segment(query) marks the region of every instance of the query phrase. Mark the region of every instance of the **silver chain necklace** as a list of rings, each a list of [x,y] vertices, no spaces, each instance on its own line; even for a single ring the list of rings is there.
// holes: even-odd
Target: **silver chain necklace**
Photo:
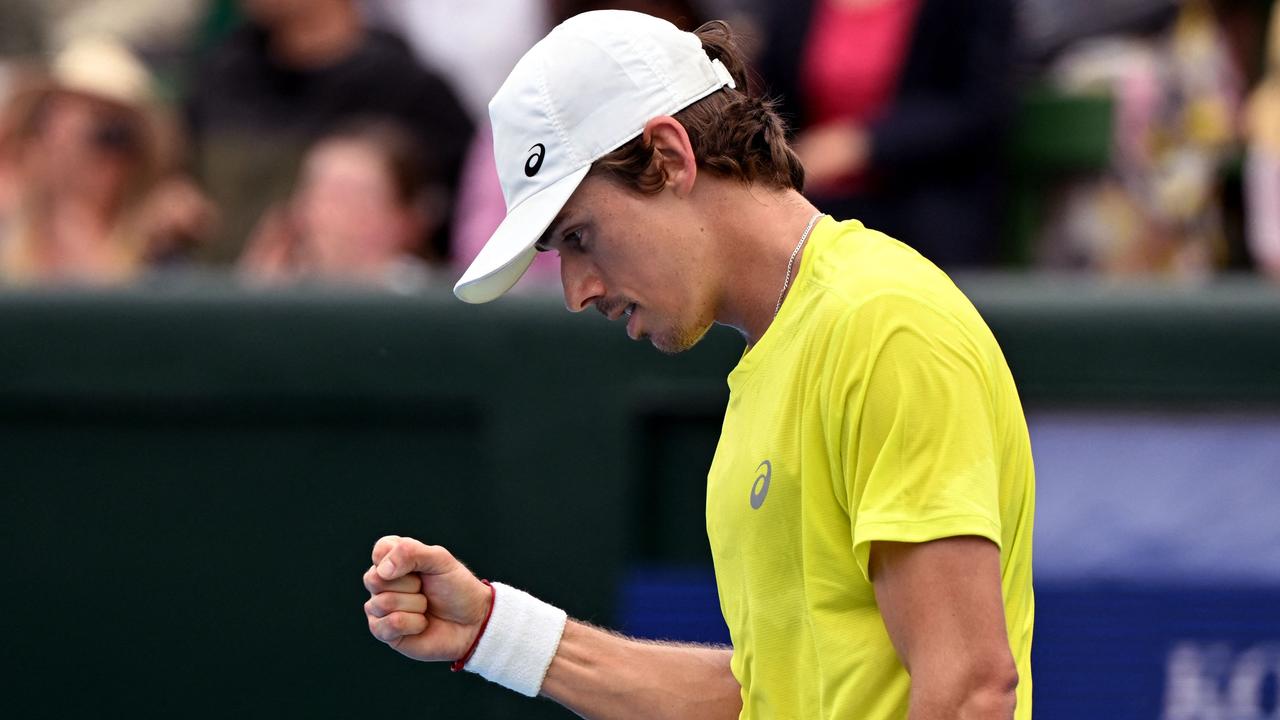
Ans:
[[[784,282],[780,291],[773,316],[776,318],[779,311],[791,279],[794,263],[801,249],[807,240],[817,222],[824,214],[818,211],[809,221],[799,240],[790,256],[787,266]]]

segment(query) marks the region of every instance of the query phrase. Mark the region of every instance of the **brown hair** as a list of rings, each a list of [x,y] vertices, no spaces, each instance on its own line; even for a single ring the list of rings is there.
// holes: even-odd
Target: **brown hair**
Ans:
[[[736,179],[748,184],[758,183],[774,189],[803,189],[804,171],[799,159],[787,143],[785,123],[775,110],[775,101],[750,91],[745,62],[728,25],[721,20],[704,23],[695,32],[709,57],[720,61],[733,77],[738,89],[725,87],[675,113],[673,117],[685,128],[700,169],[721,177]],[[641,135],[594,163],[590,174],[608,176],[642,193],[655,194],[664,187],[665,177],[653,146]]]

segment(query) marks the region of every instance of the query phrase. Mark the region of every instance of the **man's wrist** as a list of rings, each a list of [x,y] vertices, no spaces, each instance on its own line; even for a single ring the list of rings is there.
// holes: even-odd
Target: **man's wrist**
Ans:
[[[480,639],[484,633],[490,620],[494,605],[495,590],[489,580],[479,580],[486,590],[486,595],[481,601],[484,611],[481,621],[474,625],[475,629],[469,642],[466,651],[451,664],[451,670],[455,672],[462,670],[466,665],[474,653]]]
[[[538,695],[544,678],[559,645],[567,619],[565,612],[518,589],[501,583],[493,583],[493,596],[487,625],[478,629],[473,651],[462,668],[474,672],[491,681],[530,697]]]
[[[468,648],[474,648],[480,637],[491,613],[495,592],[489,580],[477,579],[473,591],[477,599],[475,606],[479,609],[468,625],[470,631],[467,644]]]

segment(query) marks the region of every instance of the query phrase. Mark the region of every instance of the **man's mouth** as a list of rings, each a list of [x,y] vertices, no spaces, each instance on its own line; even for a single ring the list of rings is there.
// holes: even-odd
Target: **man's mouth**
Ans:
[[[629,337],[634,340],[639,338],[638,322],[635,313],[638,307],[633,303],[624,310],[624,313],[628,319],[626,327],[626,331]]]
[[[610,321],[615,321],[625,317],[630,318],[636,307],[636,303],[631,303],[624,305],[617,305],[601,306],[598,308],[605,317]]]

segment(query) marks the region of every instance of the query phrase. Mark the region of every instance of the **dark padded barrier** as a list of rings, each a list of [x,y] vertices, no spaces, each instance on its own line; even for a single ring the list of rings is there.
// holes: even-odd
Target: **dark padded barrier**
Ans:
[[[568,315],[552,297],[518,298],[483,307],[464,306],[445,295],[404,297],[308,290],[262,294],[205,286],[111,293],[45,293],[0,295],[0,489],[0,555],[6,592],[0,594],[1,671],[0,715],[11,717],[154,715],[348,716],[392,712],[444,718],[569,717],[546,701],[529,701],[465,676],[404,660],[368,636],[361,609],[370,544],[382,533],[407,534],[446,545],[480,574],[521,585],[583,618],[612,623],[625,567],[638,563],[704,564],[703,479],[727,394],[724,377],[742,350],[740,338],[721,327],[694,351],[672,358],[627,340],[620,324]],[[976,277],[961,279],[1001,339],[1028,404],[1280,404],[1280,292],[1243,281],[1193,290],[1170,288],[1111,289],[1081,282]]]

